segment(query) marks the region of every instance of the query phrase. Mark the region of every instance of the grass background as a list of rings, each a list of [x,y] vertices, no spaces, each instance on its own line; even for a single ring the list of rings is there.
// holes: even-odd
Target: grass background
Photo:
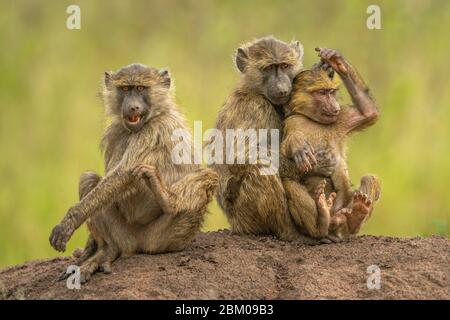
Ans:
[[[404,236],[411,235],[449,234],[450,203],[448,199],[450,184],[450,100],[448,27],[450,22],[450,2],[437,0],[391,1],[268,1],[214,1],[210,0],[180,1],[45,1],[5,0],[0,6],[0,266],[56,255],[47,242],[50,231],[77,199],[78,175],[87,168],[103,172],[102,159],[98,146],[105,123],[101,101],[97,96],[103,71],[138,62],[157,67],[169,67],[177,87],[176,98],[192,125],[194,120],[203,120],[203,130],[213,127],[217,111],[237,81],[238,75],[231,58],[238,45],[255,37],[272,34],[284,40],[299,39],[305,47],[305,65],[309,66],[316,61],[314,46],[326,46],[338,49],[356,66],[367,81],[377,99],[383,115],[375,127],[351,139],[349,150],[349,168],[352,179],[356,184],[362,175],[369,172],[378,174],[383,184],[383,195],[372,218],[362,232],[370,234]],[[366,25],[366,7],[377,3],[381,8],[382,30],[367,30]],[[226,219],[216,205],[212,204],[204,229],[211,230],[227,227]],[[81,30],[66,30],[67,6],[75,3],[81,7]],[[84,243],[87,231],[83,227],[69,244],[69,250]]]

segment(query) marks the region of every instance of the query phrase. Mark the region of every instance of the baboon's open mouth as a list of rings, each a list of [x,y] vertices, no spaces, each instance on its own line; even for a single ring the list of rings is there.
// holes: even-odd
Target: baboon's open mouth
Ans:
[[[132,124],[136,124],[137,123],[141,120],[141,116],[139,115],[132,115],[127,117],[127,121]]]

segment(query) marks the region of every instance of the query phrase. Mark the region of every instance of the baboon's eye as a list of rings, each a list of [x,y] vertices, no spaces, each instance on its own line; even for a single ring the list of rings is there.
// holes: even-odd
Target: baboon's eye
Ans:
[[[332,95],[335,95],[336,93],[336,89],[332,89],[330,91],[329,89],[329,93]]]
[[[322,89],[317,92],[321,95],[326,95],[327,91],[324,89]]]
[[[265,71],[269,71],[273,69],[274,67],[274,65],[272,64],[269,65],[264,68]]]
[[[289,66],[289,64],[285,63],[281,63],[280,65],[281,69],[287,69]]]
[[[142,91],[146,88],[143,86],[138,86],[136,87],[138,91]]]
[[[129,89],[129,86],[122,86],[121,89],[123,91],[129,91],[130,87]]]

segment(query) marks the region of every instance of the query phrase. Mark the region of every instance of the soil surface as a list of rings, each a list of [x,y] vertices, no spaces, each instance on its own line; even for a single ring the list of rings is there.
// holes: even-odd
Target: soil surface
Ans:
[[[306,246],[297,242],[287,243],[268,237],[253,237],[233,235],[227,230],[199,234],[189,248],[182,252],[156,255],[138,255],[117,260],[113,265],[113,274],[96,273],[80,290],[67,288],[65,281],[55,282],[56,277],[75,259],[66,257],[35,261],[0,270],[0,298],[7,299],[450,299],[449,275],[450,240],[444,237],[434,236],[426,238],[404,238],[361,236],[340,244],[329,244],[317,246]],[[367,280],[370,275],[366,269],[373,264],[380,268],[380,289],[368,289]]]

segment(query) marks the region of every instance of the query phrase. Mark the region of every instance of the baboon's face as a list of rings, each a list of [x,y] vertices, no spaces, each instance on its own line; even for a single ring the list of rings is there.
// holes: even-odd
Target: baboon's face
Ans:
[[[309,117],[317,122],[325,124],[330,124],[335,122],[338,118],[340,111],[340,105],[337,100],[336,95],[336,89],[332,88],[323,88],[310,93],[313,103],[313,107],[309,109],[310,113]]]
[[[334,123],[338,118],[341,108],[337,98],[338,83],[323,70],[306,70],[301,72],[294,81],[294,87],[291,99],[287,106],[289,110],[306,116],[310,119],[319,123],[326,124]]]
[[[125,128],[132,132],[137,132],[159,111],[165,100],[169,96],[170,80],[169,73],[165,70],[159,70],[138,64],[134,64],[122,68],[114,73],[105,72],[105,84],[103,94],[105,98],[108,111],[114,115],[120,117]]]
[[[271,37],[266,37],[258,40],[243,47],[238,49],[236,53],[236,65],[240,72],[243,73],[247,87],[265,96],[272,104],[277,106],[285,104],[289,99],[292,88],[292,82],[294,78],[299,72],[302,66],[303,49],[300,43],[296,41],[289,44]]]
[[[292,88],[292,83],[293,77],[290,70],[292,66],[286,63],[282,63],[278,64],[274,63],[265,67],[261,72],[262,73],[263,85],[262,87],[263,93],[270,102],[275,105],[280,105],[284,104],[288,101]]]
[[[125,127],[131,131],[135,132],[139,131],[142,127],[148,120],[150,112],[150,101],[148,93],[150,87],[139,85],[136,86],[130,85],[128,86],[120,86],[116,88],[117,92],[118,101],[121,107],[122,120]]]

